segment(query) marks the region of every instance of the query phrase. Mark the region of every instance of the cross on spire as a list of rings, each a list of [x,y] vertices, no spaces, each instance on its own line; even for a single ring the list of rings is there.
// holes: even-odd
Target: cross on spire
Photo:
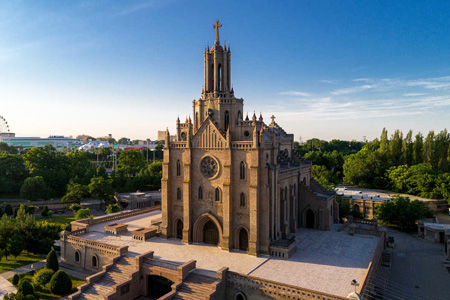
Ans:
[[[219,27],[222,27],[222,25],[221,23],[220,25],[218,20],[216,20],[216,24],[212,26],[212,27],[216,29],[216,37],[215,44],[219,45],[220,44],[219,37]]]
[[[275,122],[275,117],[273,114],[271,118],[272,120],[272,124],[276,123]]]

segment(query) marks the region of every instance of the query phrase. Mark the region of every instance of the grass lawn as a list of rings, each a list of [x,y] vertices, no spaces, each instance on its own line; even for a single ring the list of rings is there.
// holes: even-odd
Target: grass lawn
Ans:
[[[12,255],[8,256],[8,260],[6,262],[4,256],[0,262],[0,273],[2,273],[30,264],[35,263],[44,259],[46,258],[39,256],[41,255],[35,255],[30,253],[28,257],[25,252],[21,252],[23,253],[17,257],[17,262],[14,262],[14,258]]]
[[[49,284],[48,284],[39,291],[35,291],[38,295],[40,300],[54,300],[59,299],[62,297],[60,295],[56,295],[50,292],[49,288]],[[72,281],[72,289],[69,294],[71,294],[77,291],[77,287],[85,283],[86,283],[86,281],[73,277],[69,275]],[[24,278],[28,278],[32,283],[32,280],[33,276],[36,271],[32,271],[25,274]],[[12,278],[10,278],[9,281],[12,282]]]
[[[63,224],[61,225],[70,224],[70,222],[75,221],[75,216],[53,216],[51,217],[36,217],[35,220],[38,221],[46,221],[50,223]]]

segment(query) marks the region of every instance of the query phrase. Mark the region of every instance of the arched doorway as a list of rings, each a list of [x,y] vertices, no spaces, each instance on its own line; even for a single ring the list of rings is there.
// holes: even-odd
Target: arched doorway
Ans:
[[[176,224],[176,238],[178,239],[182,239],[183,237],[183,224],[182,220],[179,219]]]
[[[248,235],[247,230],[246,230],[243,228],[241,228],[239,232],[239,249],[241,250],[248,251]]]
[[[310,209],[308,209],[306,213],[306,228],[314,229],[315,227],[315,216],[314,212]]]
[[[171,285],[172,287],[173,282],[163,277],[155,275],[149,275],[148,278],[148,296],[151,298],[157,299],[172,291]]]
[[[219,233],[216,225],[210,220],[204,225],[203,230],[203,241],[204,243],[217,245],[219,242]]]

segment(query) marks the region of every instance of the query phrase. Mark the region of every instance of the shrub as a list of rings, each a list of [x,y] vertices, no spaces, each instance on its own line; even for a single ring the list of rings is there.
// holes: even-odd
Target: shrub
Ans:
[[[71,204],[69,208],[69,209],[73,211],[74,214],[79,210],[82,208],[80,204],[76,203],[72,204]]]
[[[47,214],[49,218],[50,217],[53,215],[53,211],[51,210],[49,210]]]
[[[22,299],[26,300],[36,300],[35,296],[31,295],[26,295],[25,298]]]
[[[111,204],[106,207],[106,213],[109,214],[113,213],[120,212],[121,209],[119,205],[117,204]]]
[[[90,209],[88,208],[84,209],[82,209],[78,210],[76,214],[75,215],[76,220],[85,219],[91,217]]]
[[[20,280],[17,286],[18,293],[19,292],[21,292],[24,296],[29,295],[34,295],[34,289],[32,284],[29,279],[24,278]]]
[[[12,281],[12,284],[15,286],[17,286],[18,282],[19,284],[20,278],[18,274],[14,274]]]
[[[50,269],[45,268],[40,270],[36,273],[35,274],[33,278],[33,283],[35,286],[36,287],[42,287],[49,283],[51,279],[54,272]]]
[[[47,217],[48,215],[49,210],[47,205],[46,204],[42,210],[41,214],[43,217]]]
[[[46,263],[45,268],[53,270],[54,272],[58,271],[59,267],[59,265],[56,252],[53,248],[48,254],[46,259]]]
[[[67,274],[67,273],[61,270],[54,273],[50,282],[50,291],[55,294],[60,295],[65,295],[69,293],[72,288],[72,282],[70,278]]]
[[[5,213],[9,216],[13,215],[13,210],[10,204],[7,204],[5,208]]]

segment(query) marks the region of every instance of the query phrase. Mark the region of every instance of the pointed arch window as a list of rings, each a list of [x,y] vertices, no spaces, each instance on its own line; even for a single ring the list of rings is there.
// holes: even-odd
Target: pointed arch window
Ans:
[[[201,200],[203,199],[203,191],[201,185],[198,190],[198,199]]]
[[[216,188],[215,193],[215,201],[218,201],[218,203],[221,199],[221,192],[220,188]]]
[[[181,176],[181,165],[180,160],[177,160],[177,166],[176,164],[177,171],[176,169],[177,175],[177,176]]]
[[[245,207],[246,205],[246,198],[244,193],[241,193],[240,198],[240,207]]]
[[[181,200],[182,196],[181,194],[181,190],[179,187],[177,190],[177,200]]]
[[[229,112],[227,111],[225,111],[224,122],[225,127],[225,131],[227,131],[229,126]]]
[[[246,167],[245,162],[242,161],[240,164],[240,179],[245,179],[245,177]]]

